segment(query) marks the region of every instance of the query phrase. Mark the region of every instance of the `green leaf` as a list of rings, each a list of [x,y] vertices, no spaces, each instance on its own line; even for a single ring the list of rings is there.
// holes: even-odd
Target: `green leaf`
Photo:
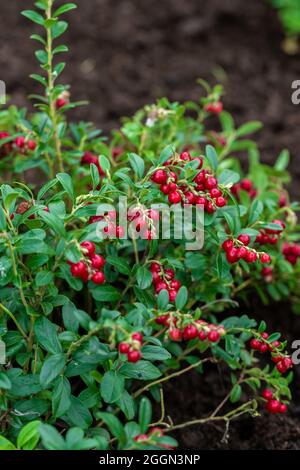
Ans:
[[[68,3],[64,5],[63,5],[56,10],[54,11],[53,16],[55,18],[69,11],[77,8],[77,5],[73,3]]]
[[[0,390],[10,390],[12,385],[10,380],[4,372],[0,372]]]
[[[60,377],[57,381],[53,390],[52,395],[52,410],[54,417],[58,418],[62,416],[67,412],[71,405],[71,387],[69,381],[64,377]]]
[[[206,155],[207,161],[208,159],[209,164],[213,171],[216,171],[218,166],[218,156],[216,151],[214,147],[210,145],[207,145],[205,149]]]
[[[45,223],[59,235],[64,238],[66,235],[66,233],[63,221],[56,215],[49,213],[45,211],[40,211],[39,214]]]
[[[251,205],[249,215],[249,225],[251,225],[255,223],[260,217],[262,213],[264,208],[263,203],[259,200],[254,200],[252,204]]]
[[[258,121],[251,121],[249,122],[244,124],[237,129],[236,133],[237,137],[241,137],[256,132],[262,128],[262,123]]]
[[[122,410],[127,420],[131,420],[134,418],[135,414],[135,403],[133,399],[129,393],[125,390],[124,391],[122,395],[119,400],[116,401],[116,405]]]
[[[179,290],[177,295],[176,298],[175,303],[176,307],[178,310],[182,310],[186,304],[188,299],[188,292],[186,287],[184,286],[182,286]]]
[[[74,191],[73,184],[71,176],[66,173],[58,173],[56,176],[57,179],[61,184],[63,188],[69,196],[74,203]]]
[[[38,287],[39,287],[51,284],[51,283],[53,280],[53,273],[48,271],[39,271],[35,279],[35,281]]]
[[[150,362],[142,360],[136,363],[125,363],[120,367],[119,372],[125,376],[125,377],[130,378],[142,380],[152,380],[157,378],[161,376],[161,371]]]
[[[129,153],[128,157],[129,159],[130,164],[134,172],[138,177],[140,179],[143,177],[145,169],[145,164],[143,159],[138,155],[134,153]]]
[[[116,371],[109,371],[104,374],[102,379],[100,388],[102,397],[106,403],[113,403],[117,401],[121,396],[124,390],[124,376]]]
[[[171,358],[172,357],[170,353],[166,349],[159,346],[146,345],[144,346],[143,346],[141,350],[143,359],[151,361],[165,361]]]
[[[136,275],[138,286],[143,290],[149,287],[152,283],[152,275],[150,271],[144,266],[140,266],[137,271]]]
[[[51,28],[53,39],[55,39],[62,35],[67,29],[68,27],[68,23],[64,21],[57,21]]]
[[[144,396],[141,400],[140,404],[139,413],[139,422],[142,434],[146,433],[147,430],[152,418],[152,408],[151,403],[149,399],[145,397]]]
[[[60,451],[65,449],[65,443],[63,438],[60,434],[53,426],[46,424],[40,424],[40,425],[39,429],[43,445],[48,450],[58,450]]]
[[[39,317],[36,321],[34,327],[35,334],[38,341],[41,346],[47,351],[53,354],[60,353],[62,352],[62,348],[57,335],[57,330],[54,324],[50,322],[47,318],[43,317]]]
[[[17,450],[13,443],[4,437],[2,436],[0,436],[0,450],[4,450],[6,451],[13,450]]]
[[[233,403],[235,403],[239,401],[240,399],[242,390],[240,385],[239,384],[235,384],[231,392],[230,397],[230,401]]]
[[[126,275],[130,275],[131,271],[131,269],[127,261],[119,256],[108,256],[106,259],[107,263],[111,264],[113,266],[121,273]]]
[[[95,164],[91,164],[90,167],[91,174],[93,185],[93,190],[95,191],[97,187],[98,187],[100,182],[100,178],[99,171],[96,165]]]
[[[160,310],[164,310],[167,306],[169,303],[169,293],[166,289],[162,289],[164,290],[161,290],[157,298],[157,303],[158,307]]]
[[[22,15],[31,20],[31,21],[40,25],[44,25],[44,20],[43,16],[36,12],[31,10],[25,10],[21,12]]]
[[[64,420],[66,420],[69,424],[73,426],[77,426],[83,429],[83,430],[87,429],[91,426],[93,419],[91,414],[88,409],[84,405],[77,397],[71,396],[71,405],[67,412],[64,416]]]
[[[100,155],[99,159],[99,163],[101,168],[105,173],[109,171],[111,166],[109,161],[107,157],[103,155]]]
[[[175,149],[173,145],[169,145],[163,149],[159,157],[159,163],[161,164],[166,162],[169,158],[175,154]]]
[[[17,439],[17,445],[18,449],[27,450],[34,450],[40,438],[39,428],[41,423],[40,421],[32,421],[23,427],[20,432]]]
[[[117,417],[116,417],[110,413],[105,412],[101,412],[100,414],[99,412],[100,417],[105,423],[114,437],[119,441],[121,445],[125,444],[126,440],[126,437],[125,432],[123,426]]]
[[[40,374],[40,382],[43,387],[47,388],[50,383],[61,373],[64,368],[66,364],[66,358],[65,354],[61,353],[57,353],[47,358],[43,364]]]
[[[275,169],[279,171],[284,171],[288,167],[290,160],[290,154],[288,150],[284,149],[280,154],[275,164]]]
[[[226,187],[230,187],[234,184],[238,182],[240,179],[240,175],[236,172],[226,169],[222,171],[222,172],[218,178],[218,182]]]
[[[99,286],[91,290],[92,295],[95,300],[103,302],[113,302],[117,301],[120,297],[120,291],[115,288],[115,287],[107,285],[108,286]]]

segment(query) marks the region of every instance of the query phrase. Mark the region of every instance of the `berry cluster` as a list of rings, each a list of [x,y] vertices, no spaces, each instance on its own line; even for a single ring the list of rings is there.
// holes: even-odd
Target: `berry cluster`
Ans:
[[[95,253],[96,247],[94,243],[89,241],[85,241],[80,244],[82,253],[85,257],[85,261],[81,261],[74,263],[69,262],[70,266],[70,270],[73,277],[80,278],[84,282],[90,280],[96,284],[100,285],[105,282],[105,276],[102,270],[106,262],[103,256]]]
[[[206,104],[204,108],[207,113],[212,114],[220,114],[223,110],[223,103],[220,101],[216,101]]]
[[[177,295],[178,291],[181,286],[181,282],[175,279],[175,273],[173,269],[168,268],[164,268],[161,264],[156,262],[152,263],[150,268],[152,275],[153,283],[156,293],[159,294],[163,290],[167,290],[169,294],[169,298],[170,302],[175,302]]]
[[[282,252],[285,258],[290,264],[295,265],[300,257],[300,245],[292,243],[284,243],[283,245]]]
[[[86,151],[82,157],[81,160],[81,165],[89,165],[94,164],[97,168],[100,176],[104,176],[105,174],[101,167],[99,163],[99,160],[97,156],[92,154],[90,151]]]
[[[218,325],[210,324],[203,320],[198,320],[191,322],[186,325],[184,320],[172,313],[169,314],[161,315],[156,318],[156,323],[168,327],[168,336],[171,340],[176,342],[184,340],[189,341],[198,338],[202,341],[206,340],[211,343],[218,342],[225,333],[224,327],[222,325]]]
[[[284,222],[276,219],[272,221],[273,224],[277,224],[279,228],[273,229],[261,229],[259,235],[258,234],[255,241],[259,244],[262,245],[268,244],[273,245],[277,244],[280,235],[285,228],[286,226]]]
[[[144,209],[140,207],[137,207],[128,209],[127,217],[128,221],[134,223],[135,230],[140,234],[141,238],[151,240],[155,238],[157,234],[157,230],[156,223],[160,220],[160,215],[158,211],[154,209]]]
[[[31,152],[35,150],[37,145],[35,140],[29,139],[28,139],[24,136],[20,136],[15,138],[14,142],[9,142],[5,144],[1,147],[2,152],[1,153],[2,156],[6,156],[14,150],[18,152],[19,154],[23,154],[26,155],[28,151]],[[2,139],[10,138],[10,134],[7,132],[0,132],[0,145]]]
[[[254,188],[253,183],[250,179],[245,178],[238,183],[237,183],[232,186],[231,191],[233,193],[238,200],[240,196],[240,191],[242,190],[248,193],[250,198],[253,199],[256,197],[257,193],[256,189]]]
[[[273,392],[269,389],[265,389],[262,393],[262,397],[266,400],[266,410],[271,414],[275,414],[279,413],[280,414],[284,414],[287,410],[287,406],[283,403],[274,398]]]
[[[116,211],[108,211],[103,215],[99,215],[91,216],[89,219],[88,223],[91,224],[101,222],[106,222],[106,226],[102,229],[104,235],[109,238],[123,238],[125,234],[125,230],[123,226],[116,225]]]
[[[141,354],[140,350],[142,346],[143,336],[141,333],[135,331],[127,341],[122,341],[124,342],[119,343],[118,348],[120,353],[125,355],[126,353],[128,362],[136,363],[137,362],[142,358],[142,354]]]
[[[218,180],[213,176],[209,170],[203,169],[203,157],[192,157],[188,151],[184,151],[180,155],[176,155],[165,163],[166,169],[159,169],[154,172],[151,179],[157,184],[160,184],[160,189],[163,194],[168,195],[169,202],[172,204],[181,204],[203,205],[206,212],[211,213],[215,212],[218,207],[223,207],[228,203],[222,190],[218,184]],[[192,184],[188,185],[184,182],[180,182],[180,176],[170,168],[177,167],[190,161],[196,161],[197,169],[201,170],[196,176]]]
[[[268,263],[272,260],[269,254],[262,252],[258,252],[255,250],[248,247],[251,240],[250,236],[246,234],[240,234],[237,239],[228,239],[223,242],[222,247],[226,254],[227,261],[231,264],[235,263],[242,259],[249,263],[254,263],[259,259],[261,263]]]
[[[272,343],[268,342],[269,334],[265,332],[261,334],[261,339],[256,338],[252,338],[250,342],[250,348],[254,350],[258,351],[262,353],[271,352],[271,358],[274,363],[276,363],[276,367],[278,371],[283,375],[288,369],[292,368],[293,364],[291,357],[280,352],[278,348],[282,348],[282,343],[279,341],[273,341]]]

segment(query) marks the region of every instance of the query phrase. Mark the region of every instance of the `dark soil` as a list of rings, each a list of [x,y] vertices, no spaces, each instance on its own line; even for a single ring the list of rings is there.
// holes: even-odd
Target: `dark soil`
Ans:
[[[239,124],[251,119],[260,119],[265,127],[257,137],[264,161],[272,164],[282,148],[287,147],[292,153],[291,169],[294,179],[292,190],[293,196],[300,198],[300,168],[297,159],[300,148],[300,109],[291,103],[291,83],[300,77],[300,56],[287,56],[281,49],[283,34],[275,12],[262,0],[166,0],[159,2],[155,0],[77,0],[79,11],[69,15],[71,26],[65,40],[70,47],[69,61],[63,76],[64,80],[71,84],[73,100],[89,100],[91,104],[75,112],[71,118],[92,120],[106,132],[118,124],[120,116],[132,114],[137,108],[162,96],[167,96],[172,100],[198,99],[200,90],[195,81],[200,77],[213,81],[223,79],[226,91],[225,105]],[[295,401],[287,417],[266,417],[239,420],[231,425],[227,444],[221,442],[224,431],[223,425],[196,427],[179,432],[177,436],[182,447],[196,448],[273,449],[300,449],[299,390],[299,374],[296,370]],[[38,70],[29,36],[32,31],[32,24],[19,15],[19,11],[32,6],[33,0],[11,0],[1,3],[0,34],[0,78],[5,81],[13,103],[26,105],[26,96],[37,89],[28,74]],[[167,392],[167,411],[177,423],[200,416],[217,405],[226,387],[213,368],[206,378],[192,374],[172,383]],[[256,305],[252,316],[264,318],[268,323],[270,330],[281,330],[290,339],[300,338],[300,320],[291,314],[287,305],[258,310]]]

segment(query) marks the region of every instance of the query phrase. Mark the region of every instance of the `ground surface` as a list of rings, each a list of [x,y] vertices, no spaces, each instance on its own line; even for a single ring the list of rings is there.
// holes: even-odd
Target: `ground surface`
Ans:
[[[71,50],[64,80],[72,85],[73,100],[90,100],[90,106],[79,110],[74,117],[93,121],[106,132],[116,126],[121,115],[130,115],[139,107],[164,95],[173,100],[198,99],[199,87],[195,84],[198,76],[213,81],[215,76],[224,77],[226,90],[225,105],[239,123],[252,119],[260,119],[265,127],[257,137],[264,161],[272,163],[283,147],[289,148],[292,154],[291,168],[294,178],[292,193],[300,199],[300,133],[300,108],[291,103],[291,82],[300,78],[300,55],[289,57],[281,51],[282,31],[276,15],[264,0],[166,0],[159,2],[155,0],[76,0],[80,11],[69,15],[71,27],[65,39]],[[182,447],[199,448],[237,448],[300,449],[300,437],[299,384],[300,378],[298,373],[294,394],[295,401],[287,417],[259,418],[255,421],[246,419],[231,425],[228,444],[220,442],[225,429],[220,425],[189,429],[177,434]],[[19,16],[19,11],[32,6],[32,0],[8,0],[1,5],[0,32],[0,79],[5,81],[13,102],[19,105],[26,105],[26,96],[34,90],[32,80],[27,76],[38,69],[29,36],[32,31],[31,23]],[[217,405],[221,393],[226,387],[213,370],[204,381],[195,375],[173,382],[167,393],[167,411],[177,423],[200,416]],[[281,311],[278,307],[253,313],[268,320],[271,329],[282,329],[282,310],[284,313],[284,333],[291,338],[300,337],[300,320],[290,314],[286,305]]]

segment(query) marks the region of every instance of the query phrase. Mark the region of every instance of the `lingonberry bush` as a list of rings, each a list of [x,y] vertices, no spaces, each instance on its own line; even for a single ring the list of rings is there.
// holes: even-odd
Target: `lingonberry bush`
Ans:
[[[221,86],[211,87],[201,81],[208,94],[197,103],[170,103],[166,98],[141,110],[107,138],[87,123],[69,124],[66,112],[81,103],[72,103],[68,88],[56,82],[66,65],[55,58],[68,49],[58,41],[68,25],[60,16],[76,7],[72,3],[55,9],[54,0],[36,1],[36,9],[22,13],[45,31],[32,36],[42,47],[35,52],[43,73],[31,75],[43,91],[32,96],[37,110],[32,116],[12,106],[0,112],[1,192],[0,221],[0,337],[6,348],[6,357],[0,371],[1,449],[169,449],[177,446],[171,431],[190,425],[219,420],[227,430],[231,420],[245,414],[258,415],[264,408],[270,413],[284,413],[291,397],[289,387],[292,376],[292,362],[280,333],[266,331],[267,325],[243,315],[232,315],[239,299],[246,301],[255,292],[266,302],[293,295],[295,310],[299,310],[299,239],[296,215],[298,204],[291,203],[284,185],[290,180],[287,171],[288,153],[284,151],[273,168],[260,163],[257,147],[247,136],[260,128],[260,122],[250,122],[236,129],[232,117],[223,110]],[[189,422],[174,424],[165,413],[164,384],[194,369],[204,375],[208,363],[219,364],[227,371],[228,392],[217,408]],[[191,240],[185,231],[181,237],[176,236],[177,225],[164,229],[161,223],[170,204],[174,210],[169,216],[171,223],[182,206],[192,214],[184,228],[201,228],[196,250],[189,247]],[[248,174],[244,174],[240,162],[241,152],[249,156]]]

